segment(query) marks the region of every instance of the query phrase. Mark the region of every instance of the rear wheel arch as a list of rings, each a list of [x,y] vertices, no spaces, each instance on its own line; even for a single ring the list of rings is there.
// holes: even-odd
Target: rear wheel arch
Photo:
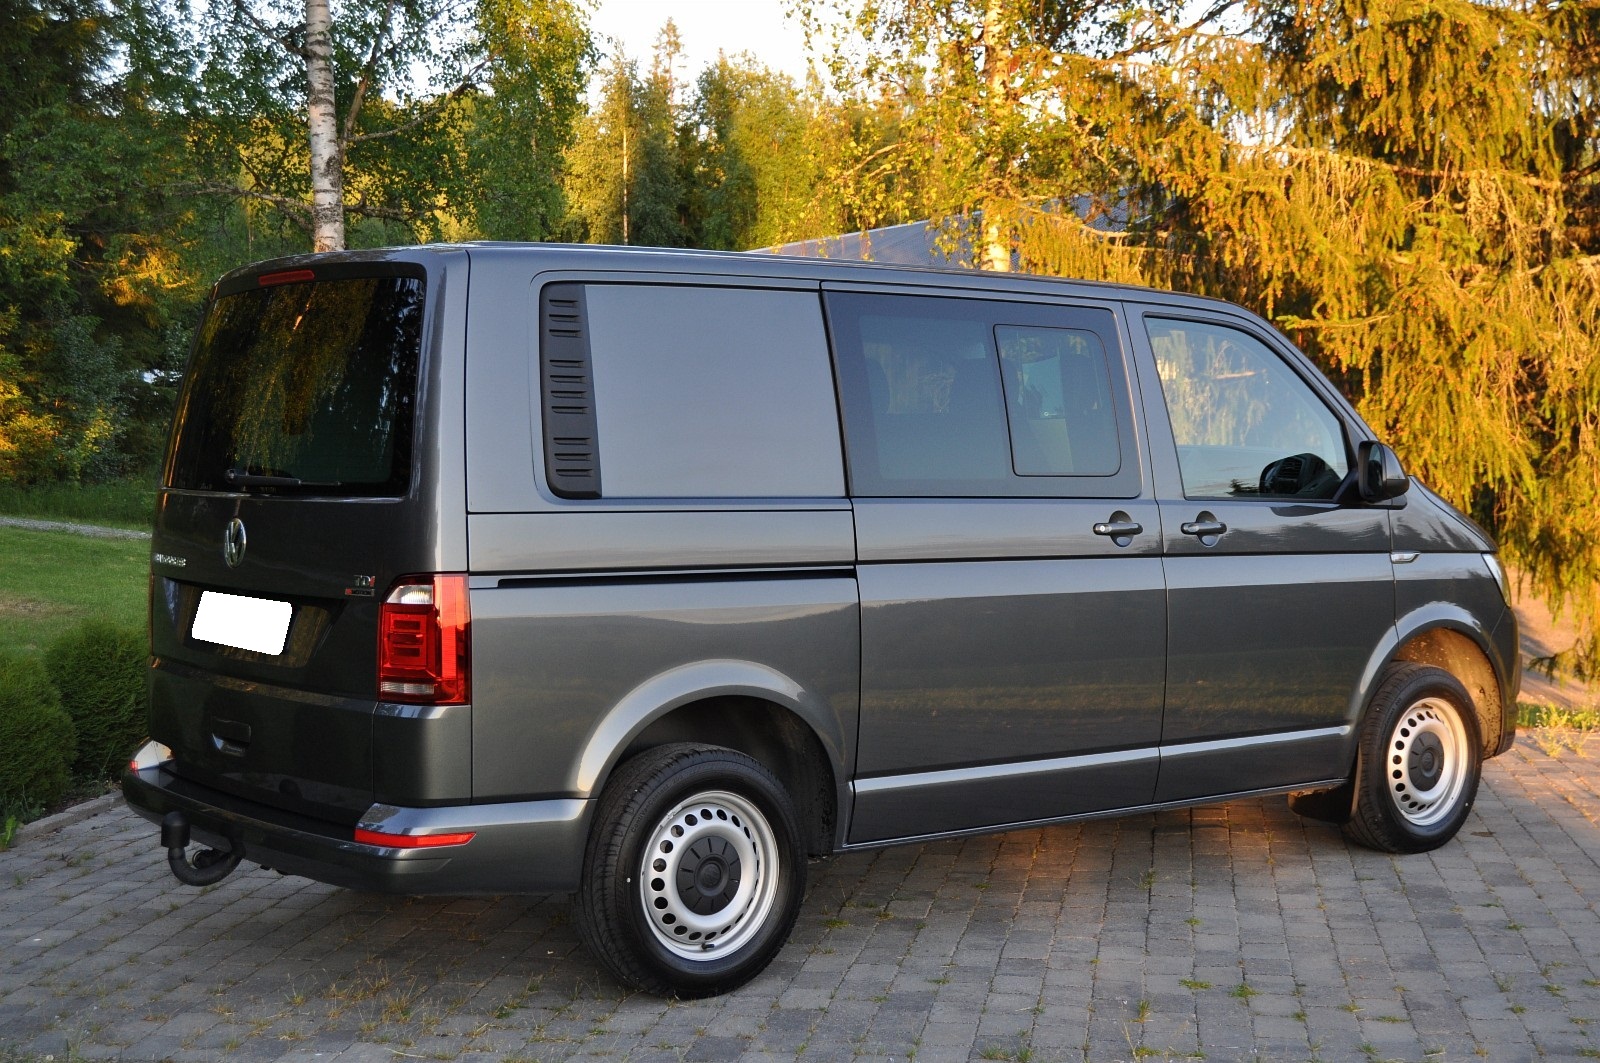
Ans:
[[[761,764],[727,747],[697,743],[670,743],[647,748],[623,762],[600,798],[575,905],[579,935],[594,955],[623,983],[655,993],[699,997],[728,991],[756,976],[785,945],[805,895],[806,863],[795,806],[783,784]]]
[[[829,751],[815,730],[793,710],[772,700],[748,695],[715,695],[678,705],[651,720],[617,753],[612,768],[648,750],[664,745],[684,743],[725,748],[744,754],[767,768],[783,785],[795,804],[805,849],[813,857],[833,852],[839,824],[838,778]],[[596,787],[602,792],[611,772]]]

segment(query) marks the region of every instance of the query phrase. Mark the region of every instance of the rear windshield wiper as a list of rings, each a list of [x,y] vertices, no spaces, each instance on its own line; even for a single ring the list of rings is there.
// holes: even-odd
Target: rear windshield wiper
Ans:
[[[298,488],[302,487],[317,488],[337,488],[345,486],[341,481],[310,481],[287,475],[244,472],[236,469],[228,469],[224,474],[224,479],[230,486],[255,487]]]

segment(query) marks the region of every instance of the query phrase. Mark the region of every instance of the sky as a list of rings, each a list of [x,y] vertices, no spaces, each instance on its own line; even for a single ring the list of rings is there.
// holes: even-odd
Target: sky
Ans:
[[[676,23],[686,56],[682,72],[690,81],[722,51],[730,55],[747,50],[772,69],[790,75],[799,86],[805,84],[806,64],[803,34],[796,20],[784,17],[788,5],[782,0],[598,0],[590,25],[597,44],[609,59],[615,39],[627,54],[647,68],[660,28],[669,17]]]

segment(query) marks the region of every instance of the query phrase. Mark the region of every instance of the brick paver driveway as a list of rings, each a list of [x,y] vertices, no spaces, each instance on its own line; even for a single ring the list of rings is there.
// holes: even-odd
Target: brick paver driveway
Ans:
[[[847,856],[812,866],[812,886],[792,942],[763,977],[724,999],[681,1003],[622,993],[577,946],[565,898],[399,899],[352,893],[251,868],[204,892],[171,880],[153,828],[119,808],[0,853],[0,1059],[115,1057],[130,1060],[360,1060],[864,1058],[1067,1060],[1197,1059],[1338,1060],[1580,1059],[1600,1056],[1600,743],[1579,751],[1536,733],[1489,767],[1476,811],[1459,840],[1434,854],[1396,859],[1347,846],[1336,830],[1298,821],[1278,798]]]

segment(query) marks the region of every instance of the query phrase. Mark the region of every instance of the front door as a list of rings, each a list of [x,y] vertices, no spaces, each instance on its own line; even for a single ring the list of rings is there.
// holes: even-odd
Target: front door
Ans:
[[[862,642],[861,713],[852,843],[1022,823],[1148,803],[1155,786],[1164,680],[1165,602],[1158,517],[1133,419],[1132,387],[1113,312],[1106,307],[830,291],[826,296],[843,400],[856,523]]]
[[[1359,501],[1348,482],[1352,428],[1320,390],[1326,386],[1246,322],[1217,318],[1146,316],[1132,328],[1146,365],[1154,365],[1165,405],[1151,414],[1151,433],[1156,459],[1169,605],[1168,681],[1158,800],[1172,801],[1326,780],[1347,773],[1354,745],[1355,692],[1394,619],[1388,511]],[[1165,412],[1171,432],[1158,423]]]

